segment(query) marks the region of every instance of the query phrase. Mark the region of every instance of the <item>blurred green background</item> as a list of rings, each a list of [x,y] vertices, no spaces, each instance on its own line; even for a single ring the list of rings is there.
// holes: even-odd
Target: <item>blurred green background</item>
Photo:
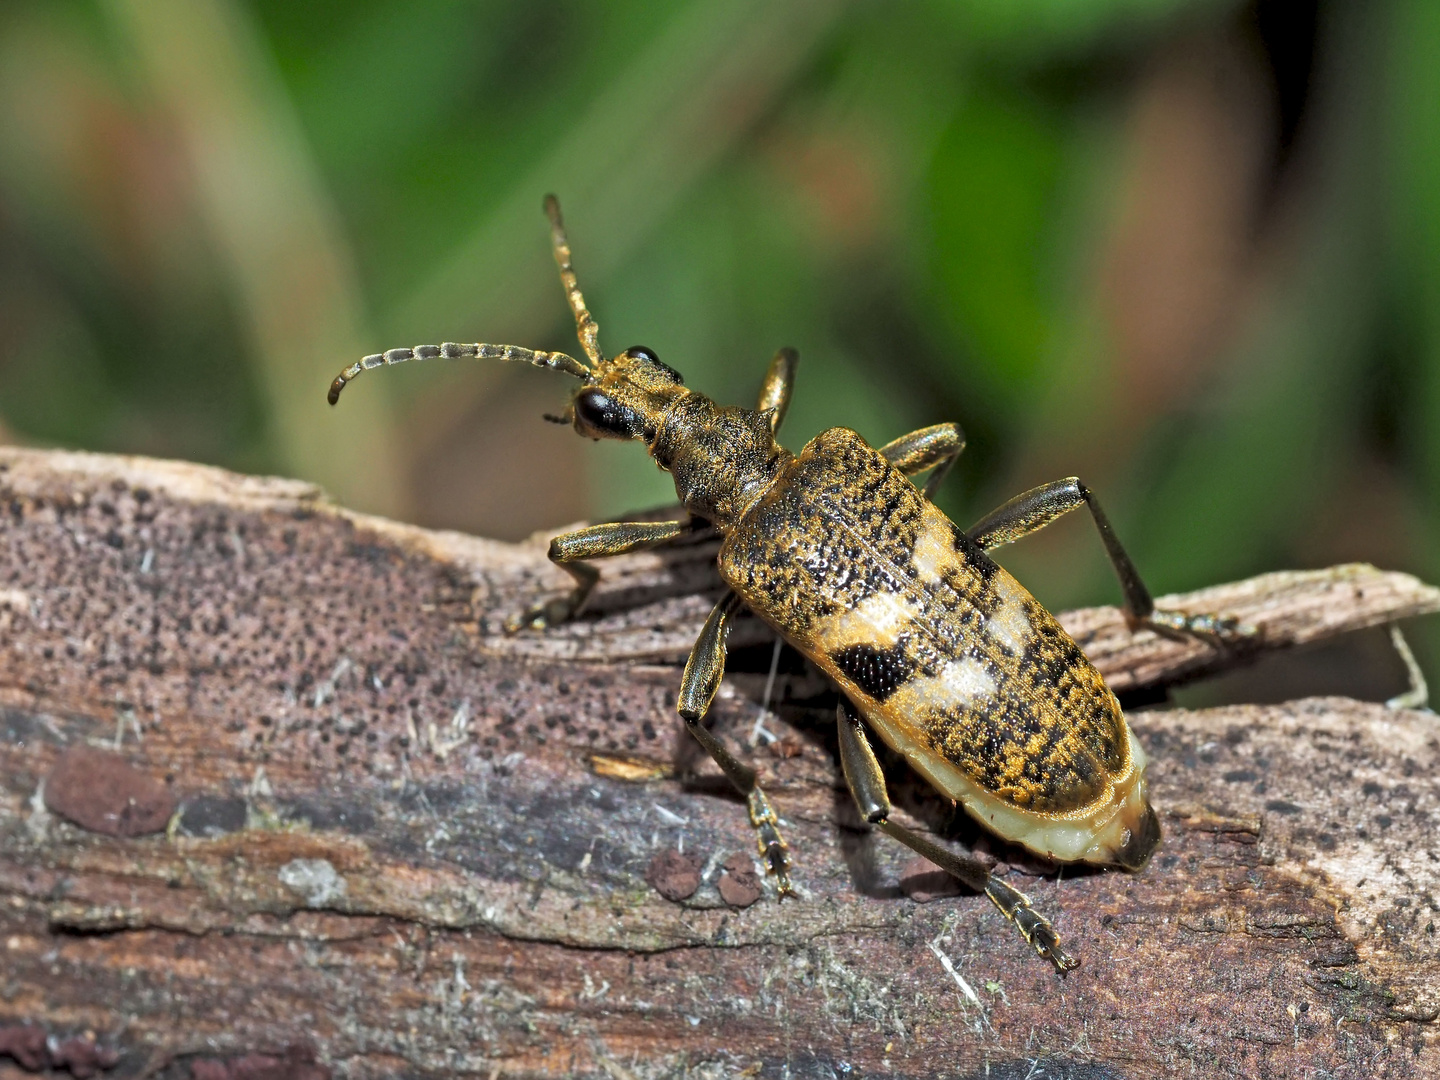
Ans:
[[[576,349],[539,205],[546,190],[562,196],[580,277],[608,353],[645,343],[712,397],[748,404],[776,346],[799,347],[802,377],[784,436],[793,449],[825,426],[849,425],[876,443],[940,419],[961,421],[971,441],[940,502],[964,525],[1020,489],[1075,473],[1096,489],[1157,593],[1269,570],[1360,559],[1440,580],[1440,11],[1434,0],[931,0],[906,4],[737,0],[457,2],[453,0],[7,0],[0,12],[0,438],[10,442],[168,456],[314,479],[351,507],[504,538],[670,500],[674,491],[635,446],[589,444],[538,417],[564,406],[568,379],[499,365],[417,365],[365,377],[333,411],[324,402],[328,380],[363,352],[450,339]],[[1005,553],[1003,560],[1053,608],[1114,600],[1117,591],[1088,523],[1075,517]],[[1420,628],[1428,668],[1438,670],[1436,635]]]

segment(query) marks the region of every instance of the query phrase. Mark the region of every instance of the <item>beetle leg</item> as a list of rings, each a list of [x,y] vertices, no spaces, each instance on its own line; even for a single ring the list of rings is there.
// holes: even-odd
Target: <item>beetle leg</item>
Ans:
[[[781,897],[793,892],[788,875],[787,845],[778,831],[778,820],[765,794],[756,782],[756,770],[738,760],[703,723],[723,676],[728,632],[732,616],[742,607],[742,601],[732,592],[728,591],[711,612],[687,661],[677,702],[677,709],[691,733],[717,764],[736,789],[746,798],[751,822],[756,829],[759,852],[776,878]]]
[[[513,632],[523,628],[542,629],[568,620],[581,609],[600,576],[596,568],[580,560],[617,555],[662,543],[680,536],[692,526],[687,522],[617,522],[597,525],[554,537],[549,545],[548,558],[574,577],[576,586],[570,593],[542,604],[506,621],[506,631]]]
[[[777,351],[771,362],[760,391],[756,412],[771,412],[770,422],[772,433],[777,433],[788,409],[798,365],[798,353],[795,349],[786,347]]]
[[[891,808],[882,771],[865,735],[861,722],[852,705],[842,696],[837,711],[839,741],[842,765],[850,791],[862,816],[866,820],[974,889],[984,892],[1042,958],[1049,960],[1061,974],[1077,967],[1080,961],[1063,950],[1058,935],[1048,921],[1031,907],[1028,897],[996,877],[978,860],[959,855],[889,820]]]
[[[931,499],[946,475],[965,447],[966,441],[963,431],[957,423],[942,423],[918,430],[898,438],[880,448],[879,452],[905,475],[910,476],[934,468],[922,492],[927,499]]]
[[[1036,531],[1083,504],[1088,508],[1122,589],[1124,600],[1122,609],[1132,626],[1147,625],[1157,629],[1195,634],[1231,641],[1253,637],[1257,631],[1233,617],[1157,610],[1149,591],[1094,495],[1076,476],[1034,488],[1012,499],[983,518],[966,533],[981,549],[992,550]]]

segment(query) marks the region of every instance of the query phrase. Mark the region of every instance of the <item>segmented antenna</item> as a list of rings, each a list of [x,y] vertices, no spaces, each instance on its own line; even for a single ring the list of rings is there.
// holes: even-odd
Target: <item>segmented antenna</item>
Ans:
[[[528,363],[541,368],[559,371],[583,380],[589,379],[591,372],[586,366],[576,359],[562,353],[537,351],[511,345],[442,343],[444,344],[391,349],[383,353],[367,356],[343,371],[332,383],[328,393],[328,402],[334,406],[345,385],[364,371],[378,367],[396,365],[414,360],[474,358]]]
[[[599,369],[604,362],[598,347],[598,326],[587,307],[579,287],[557,197],[549,193],[544,200],[544,209],[551,223],[554,256],[559,269],[566,296],[575,318],[579,341],[590,362],[592,369]]]

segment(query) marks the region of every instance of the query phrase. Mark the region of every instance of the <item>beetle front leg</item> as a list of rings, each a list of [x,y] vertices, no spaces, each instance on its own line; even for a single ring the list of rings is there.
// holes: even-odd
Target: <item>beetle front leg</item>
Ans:
[[[1122,589],[1124,613],[1132,626],[1148,625],[1157,629],[1208,636],[1231,642],[1253,637],[1257,631],[1233,617],[1157,610],[1150,593],[1094,495],[1076,476],[1034,488],[1014,498],[981,519],[966,533],[978,546],[988,551],[1017,540],[1051,523],[1066,513],[1082,505],[1088,508]]]
[[[1050,961],[1061,974],[1077,967],[1080,961],[1063,950],[1059,936],[1048,921],[1031,907],[1027,896],[993,875],[979,860],[959,855],[889,820],[891,809],[883,773],[865,735],[859,716],[843,695],[837,708],[838,732],[842,766],[849,789],[863,818],[972,888],[985,893],[1041,957]]]
[[[739,793],[746,797],[751,823],[756,829],[759,852],[776,878],[780,897],[788,896],[793,890],[788,877],[787,845],[778,831],[778,819],[758,783],[756,771],[738,760],[703,723],[723,676],[727,638],[732,616],[742,607],[742,601],[732,592],[728,591],[711,612],[687,661],[677,702],[677,709],[691,733],[717,764]]]
[[[577,585],[570,593],[542,604],[506,621],[505,628],[509,633],[523,628],[540,629],[566,621],[578,613],[599,579],[599,570],[580,560],[617,555],[662,543],[680,536],[690,527],[688,522],[624,522],[601,524],[554,537],[549,544],[548,558],[574,577]]]
[[[879,452],[905,475],[912,476],[928,469],[933,470],[921,493],[931,500],[946,475],[965,448],[966,440],[962,429],[957,423],[942,423],[918,430],[898,438],[879,448]]]

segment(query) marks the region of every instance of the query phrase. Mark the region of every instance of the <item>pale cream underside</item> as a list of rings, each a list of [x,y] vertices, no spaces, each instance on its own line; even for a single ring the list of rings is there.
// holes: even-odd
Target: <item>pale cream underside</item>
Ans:
[[[1132,767],[1128,775],[1117,782],[1114,800],[1101,800],[1076,816],[1050,816],[1019,810],[978,786],[973,780],[904,731],[887,722],[883,710],[866,709],[861,697],[856,703],[875,732],[941,793],[963,805],[969,813],[998,835],[1043,856],[1064,862],[1082,861],[1101,865],[1115,865],[1117,852],[1130,840],[1131,829],[1138,829],[1148,809],[1144,772],[1147,758],[1127,724],[1125,729],[1129,743]]]

